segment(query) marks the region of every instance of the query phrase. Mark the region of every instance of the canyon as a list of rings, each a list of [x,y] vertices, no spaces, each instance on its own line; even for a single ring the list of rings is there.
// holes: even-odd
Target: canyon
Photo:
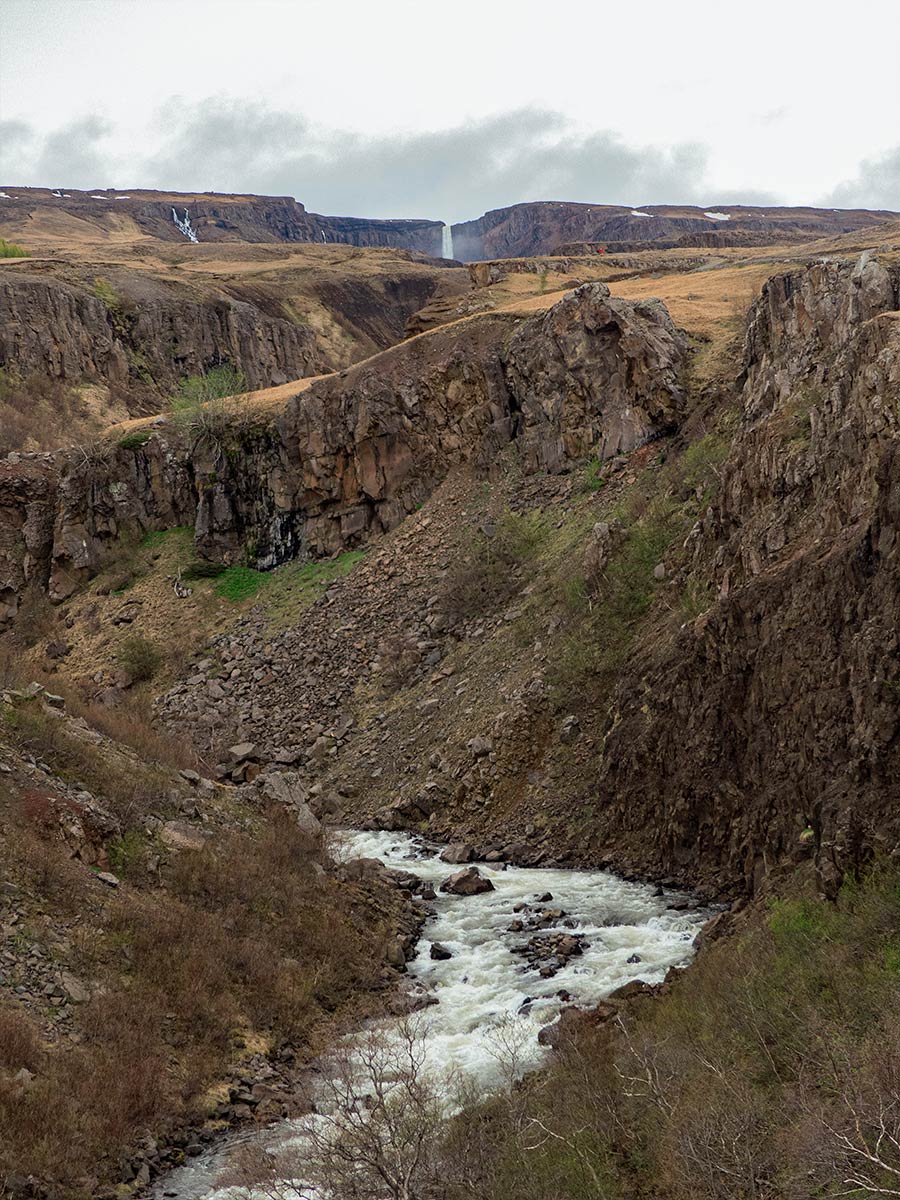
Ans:
[[[0,897],[0,1114],[11,1134],[0,1148],[0,1178],[15,1197],[206,1196],[232,1169],[234,1186],[283,1188],[293,1120],[309,1119],[348,1034],[370,1019],[390,1030],[421,1007],[440,1068],[464,1059],[488,1085],[429,1130],[417,1197],[607,1195],[682,1200],[839,1194],[869,1136],[896,1003],[896,861],[900,822],[900,226],[895,213],[519,204],[452,227],[454,261],[441,258],[442,222],[355,222],[315,216],[290,199],[145,193],[51,195],[6,187],[0,233],[33,238],[34,256],[0,262],[0,362],[6,372],[105,397],[94,424],[42,443],[31,431],[0,460],[0,804],[4,881]],[[177,408],[178,389],[225,366],[241,374],[245,390]],[[489,1046],[511,1024],[528,1038],[512,1065]],[[147,1066],[132,1080],[117,1067],[125,1046]],[[43,1143],[29,1124],[48,1106],[55,1117]],[[400,1078],[428,1097],[429,1075]],[[263,1131],[263,1167],[246,1130]]]

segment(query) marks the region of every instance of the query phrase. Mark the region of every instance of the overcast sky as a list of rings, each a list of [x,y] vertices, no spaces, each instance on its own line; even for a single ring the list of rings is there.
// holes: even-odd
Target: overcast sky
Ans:
[[[600,203],[763,203],[826,204],[900,209],[900,0],[756,0],[750,5],[639,0],[629,5],[585,0],[459,0],[441,5],[415,0],[312,2],[305,0],[3,0],[0,27],[0,184],[290,193],[315,211],[339,215],[418,216],[457,221],[515,201],[555,198]]]

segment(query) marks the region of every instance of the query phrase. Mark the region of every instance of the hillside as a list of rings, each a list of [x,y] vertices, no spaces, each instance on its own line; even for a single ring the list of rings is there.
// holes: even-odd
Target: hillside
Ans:
[[[900,507],[900,254],[896,221],[784,210],[772,242],[579,253],[594,238],[515,214],[499,237],[569,237],[573,251],[447,265],[398,248],[230,243],[177,245],[132,229],[117,243],[103,217],[81,241],[48,240],[34,258],[0,263],[3,365],[62,387],[131,388],[138,366],[152,378],[139,404],[100,407],[90,436],[0,460],[0,818],[4,876],[0,917],[0,1178],[17,1198],[211,1195],[216,1182],[277,1193],[299,1168],[284,1125],[333,1085],[346,1142],[390,1126],[391,1107],[363,1097],[340,1074],[341,1035],[371,1017],[438,1007],[439,1051],[467,1070],[488,1026],[498,1038],[488,1096],[473,1085],[453,1122],[435,1121],[430,1086],[403,1067],[418,1146],[414,1199],[806,1200],[883,1194],[896,1175],[897,847],[900,842]],[[250,390],[172,413],[178,383],[224,360],[243,371]],[[690,211],[653,209],[660,244]],[[343,861],[333,829],[354,829],[358,856]],[[269,1141],[227,1136],[230,1127],[268,1131]]]

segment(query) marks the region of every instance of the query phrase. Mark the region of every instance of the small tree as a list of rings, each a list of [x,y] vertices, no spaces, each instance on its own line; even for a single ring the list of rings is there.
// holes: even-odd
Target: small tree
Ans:
[[[218,1183],[279,1200],[440,1200],[453,1184],[441,1155],[444,1116],[440,1083],[425,1071],[425,1042],[418,1024],[408,1019],[393,1033],[372,1032],[361,1041],[346,1045],[326,1063],[321,1088],[315,1098],[315,1112],[304,1120],[297,1139],[289,1145],[270,1148],[259,1142],[244,1148]]]

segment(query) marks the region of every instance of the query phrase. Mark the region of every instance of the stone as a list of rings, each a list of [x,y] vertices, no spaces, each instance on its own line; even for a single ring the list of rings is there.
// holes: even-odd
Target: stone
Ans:
[[[160,839],[169,849],[189,851],[203,850],[212,834],[210,832],[184,821],[170,820],[164,824],[160,832]]]
[[[448,894],[462,896],[472,896],[495,890],[492,882],[481,874],[477,867],[470,867],[450,875],[440,886],[440,891]]]
[[[491,753],[493,746],[490,739],[480,736],[476,736],[467,743],[467,748],[475,759],[487,756]]]
[[[62,971],[60,979],[61,985],[65,994],[71,1002],[78,1004],[86,1003],[90,998],[90,991],[85,984],[78,979],[71,973],[67,971]]]
[[[472,846],[461,843],[457,843],[447,846],[440,855],[441,861],[451,864],[461,864],[468,863],[474,860],[476,856],[474,848]]]
[[[437,961],[450,960],[453,956],[451,951],[441,943],[435,942],[430,945],[429,955],[431,959]]]
[[[230,747],[228,751],[232,764],[236,766],[241,764],[248,760],[253,760],[257,758],[257,748],[254,742],[242,742]]]

